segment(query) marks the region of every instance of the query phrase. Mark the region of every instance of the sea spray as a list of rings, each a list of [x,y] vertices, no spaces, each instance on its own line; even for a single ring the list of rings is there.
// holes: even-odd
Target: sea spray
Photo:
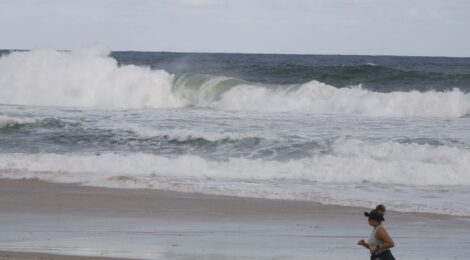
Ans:
[[[132,108],[155,107],[178,107],[181,101],[171,94],[171,86],[172,76],[163,70],[152,70],[146,67],[141,67],[132,65],[118,66],[117,61],[109,56],[107,51],[92,49],[63,52],[51,50],[37,50],[26,52],[15,52],[0,57],[0,103],[22,105],[87,107],[102,108]]]

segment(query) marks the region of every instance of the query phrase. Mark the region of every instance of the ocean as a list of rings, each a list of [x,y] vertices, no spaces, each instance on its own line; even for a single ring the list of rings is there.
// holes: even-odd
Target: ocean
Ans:
[[[69,51],[58,51],[45,49],[29,51],[0,51],[0,178],[32,178],[53,182],[120,188],[146,188],[247,197],[314,201],[326,204],[371,207],[383,202],[389,210],[470,216],[470,58],[371,56],[323,55],[231,54],[164,53],[160,52],[111,52],[99,46]]]

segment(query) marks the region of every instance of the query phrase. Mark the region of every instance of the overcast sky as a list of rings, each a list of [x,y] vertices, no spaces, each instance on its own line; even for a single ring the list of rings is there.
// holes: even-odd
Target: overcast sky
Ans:
[[[0,0],[0,49],[20,49],[43,48],[72,49],[96,43],[102,44],[113,50],[177,51],[192,52],[294,53],[299,54],[349,54],[443,56],[470,56],[470,0],[244,0]]]

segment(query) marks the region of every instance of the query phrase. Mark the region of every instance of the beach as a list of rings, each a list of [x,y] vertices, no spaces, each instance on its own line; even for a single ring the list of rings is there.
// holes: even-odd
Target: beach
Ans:
[[[377,56],[178,53],[121,51],[114,52],[94,46],[69,51],[44,50],[18,51],[0,50],[0,247],[2,257],[7,259],[64,257],[68,256],[148,259],[369,259],[369,252],[356,244],[361,239],[367,239],[372,231],[363,213],[383,203],[387,208],[384,225],[397,244],[392,253],[399,259],[468,259],[470,235],[470,94],[470,58]]]
[[[63,1],[1,0],[0,21],[5,24],[0,42],[0,260],[81,260],[134,259],[271,260],[287,259],[352,260],[378,258],[368,250],[381,253],[390,247],[397,260],[470,260],[470,57],[468,26],[470,22],[470,1],[420,1],[411,5],[405,1],[336,0],[250,1],[200,0],[125,0]]]
[[[12,259],[17,260],[52,260],[94,260],[92,259],[99,260],[107,260],[114,259],[116,258],[96,257],[73,256],[67,255],[48,254],[38,253],[32,253],[4,251],[0,251],[0,259],[3,260],[8,260]]]
[[[55,184],[34,180],[0,180],[0,228],[2,232],[0,244],[0,259],[83,259],[79,258],[61,258],[55,255],[69,255],[140,259],[364,259],[368,257],[367,252],[355,244],[360,239],[366,239],[371,231],[363,214],[364,208],[332,206],[311,202],[241,198],[141,189],[118,189],[85,187],[74,184]],[[395,240],[397,246],[392,250],[398,259],[467,259],[470,249],[465,246],[469,244],[470,219],[444,215],[390,212],[386,213],[385,225]],[[29,254],[6,253],[6,251],[25,252]],[[53,255],[35,254],[44,253]]]

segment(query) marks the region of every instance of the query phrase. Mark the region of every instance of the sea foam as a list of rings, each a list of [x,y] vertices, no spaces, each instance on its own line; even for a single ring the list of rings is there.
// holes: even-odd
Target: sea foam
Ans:
[[[453,147],[412,144],[405,144],[394,142],[385,142],[377,143],[351,139],[347,140],[338,140],[334,143],[330,154],[320,154],[307,158],[279,161],[242,158],[230,158],[226,160],[210,160],[195,155],[163,156],[143,153],[125,154],[104,153],[100,154],[0,154],[0,171],[14,170],[35,173],[34,177],[41,178],[41,172],[55,172],[66,173],[74,177],[74,181],[80,180],[86,182],[101,177],[105,178],[122,175],[135,177],[152,175],[159,176],[202,178],[237,179],[246,181],[259,180],[271,181],[276,180],[301,180],[320,183],[353,183],[372,182],[386,184],[393,184],[419,186],[442,185],[470,185],[470,155],[469,151]]]
[[[224,93],[219,101],[212,105],[220,109],[233,110],[282,112],[296,111],[306,113],[323,114],[356,115],[379,116],[409,116],[432,117],[461,117],[470,113],[470,96],[457,89],[445,92],[430,91],[426,92],[413,91],[409,92],[396,92],[386,93],[374,92],[364,89],[359,86],[344,88],[338,88],[316,81],[312,81],[297,88],[272,89],[258,86],[247,85],[237,86]]]
[[[67,52],[61,52],[53,50],[37,50],[26,52],[16,52],[0,57],[0,103],[7,104],[28,105],[115,108],[171,107],[178,106],[180,101],[171,94],[171,86],[172,76],[163,70],[152,70],[148,68],[131,65],[119,66],[116,60],[110,57],[108,51],[98,48],[92,48]]]
[[[21,118],[8,116],[0,115],[0,129],[5,128],[7,128],[19,126],[24,124],[33,123],[34,123],[40,120],[39,118]]]
[[[318,154],[308,158],[279,161],[233,157],[226,160],[213,160],[194,155],[184,155],[166,156],[143,153],[80,153],[58,154],[49,153],[33,154],[16,153],[0,154],[0,178],[11,178],[15,179],[32,178],[51,182],[72,183],[105,187],[162,189],[183,192],[196,192],[234,196],[315,201],[330,204],[369,207],[380,201],[399,211],[423,212],[470,216],[470,206],[468,199],[470,156],[469,151],[455,147],[366,141],[355,139],[339,139],[333,145],[331,154]]]

